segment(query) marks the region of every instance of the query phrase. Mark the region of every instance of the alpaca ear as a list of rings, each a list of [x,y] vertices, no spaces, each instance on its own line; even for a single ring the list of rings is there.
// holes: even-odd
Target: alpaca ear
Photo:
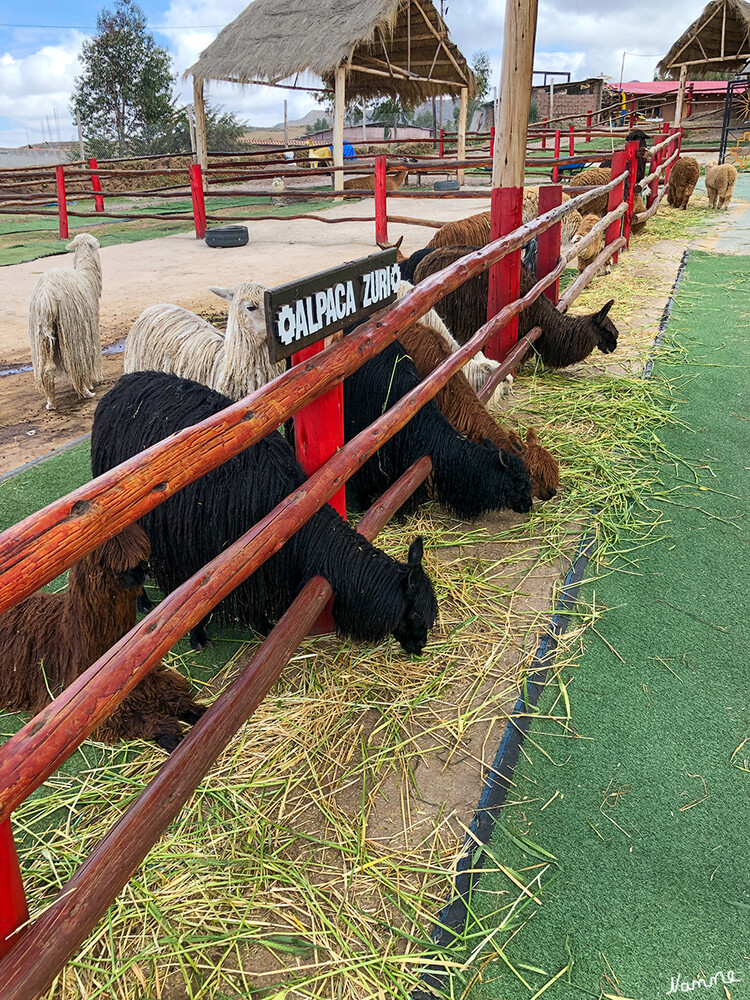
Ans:
[[[609,312],[615,300],[611,299],[602,307],[596,315],[596,319],[599,321],[603,320]]]
[[[484,438],[483,443],[485,447],[496,453],[501,466],[504,467],[507,465],[507,453],[488,438]]]
[[[222,298],[230,302],[233,300],[234,290],[229,288],[209,286],[209,291]]]
[[[527,432],[526,439],[526,443],[529,445],[534,445],[538,444],[538,439],[536,431],[534,427],[529,427]]]
[[[407,563],[410,568],[413,569],[420,567],[422,562],[423,554],[423,540],[422,536],[417,536],[409,547]]]
[[[403,234],[396,242],[393,246],[397,250],[399,250],[402,244],[404,238]]]

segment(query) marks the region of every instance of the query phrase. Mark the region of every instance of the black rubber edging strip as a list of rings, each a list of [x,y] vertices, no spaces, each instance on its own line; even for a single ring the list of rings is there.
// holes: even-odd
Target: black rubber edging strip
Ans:
[[[534,656],[527,682],[511,713],[495,758],[486,778],[481,796],[458,860],[453,885],[453,896],[440,913],[431,939],[438,948],[446,948],[465,927],[468,914],[467,902],[481,873],[484,849],[489,842],[513,781],[513,776],[523,743],[531,722],[531,709],[535,708],[546,684],[549,671],[553,665],[559,639],[566,632],[584,574],[596,544],[596,534],[588,532],[583,538],[566,577],[551,623]],[[687,248],[683,253],[673,285],[663,311],[649,357],[643,369],[643,378],[650,378],[655,360],[655,352],[662,344],[690,252]],[[422,986],[411,992],[411,1000],[434,1000],[448,975],[443,969],[422,973]]]

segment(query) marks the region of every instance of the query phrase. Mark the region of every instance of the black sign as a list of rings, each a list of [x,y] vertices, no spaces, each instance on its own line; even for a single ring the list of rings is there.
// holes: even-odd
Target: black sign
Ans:
[[[271,360],[278,361],[367,316],[374,311],[394,301],[400,278],[400,272],[396,262],[396,249],[392,248],[371,256],[265,291],[265,313]]]

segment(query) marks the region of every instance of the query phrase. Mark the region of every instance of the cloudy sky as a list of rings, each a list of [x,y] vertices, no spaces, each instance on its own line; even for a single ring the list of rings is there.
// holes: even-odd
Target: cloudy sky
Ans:
[[[83,39],[94,31],[98,11],[109,4],[104,0],[36,0],[28,5],[0,0],[0,146],[17,146],[59,136],[73,139],[75,131],[68,108],[75,75],[80,72],[77,56]],[[624,58],[624,80],[650,80],[657,62],[687,26],[699,15],[708,0],[679,0],[675,5],[644,0],[622,0],[611,4],[604,0],[540,0],[534,69],[571,71],[573,80],[604,73],[618,83]],[[140,0],[158,44],[166,46],[172,54],[175,71],[180,75],[224,26],[246,6],[248,0]],[[446,20],[453,40],[468,59],[480,48],[488,52],[493,66],[493,84],[499,79],[504,13],[504,0],[447,0]],[[245,88],[215,84],[210,89],[210,98],[254,125],[272,125],[283,119],[283,98],[289,98],[289,118],[298,118],[315,106],[308,95],[269,88]],[[181,101],[191,101],[187,88],[182,84]]]

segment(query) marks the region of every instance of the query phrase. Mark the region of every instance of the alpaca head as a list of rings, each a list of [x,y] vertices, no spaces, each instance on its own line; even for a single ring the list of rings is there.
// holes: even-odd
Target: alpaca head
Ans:
[[[274,177],[271,183],[271,190],[275,192],[280,192],[285,190],[285,183],[283,178],[279,177]]]
[[[390,249],[395,248],[397,254],[396,258],[397,264],[407,259],[400,249],[404,238],[403,234],[395,243],[383,243],[377,242],[377,246],[384,251]]]
[[[101,544],[85,557],[88,570],[96,572],[103,578],[115,581],[122,588],[140,593],[146,578],[147,568],[147,561],[150,555],[150,544],[145,532],[139,525],[134,523],[112,538]]]
[[[70,252],[77,251],[79,248],[84,249],[89,249],[93,251],[97,251],[101,248],[98,240],[93,236],[87,233],[79,233],[70,243],[66,245],[66,250]]]
[[[514,431],[510,431],[511,449],[522,458],[531,483],[532,496],[542,500],[549,500],[555,496],[559,487],[559,466],[552,454],[540,444],[534,427],[529,427],[525,442]]]
[[[598,345],[599,350],[606,354],[611,353],[615,350],[617,346],[619,333],[613,322],[608,318],[608,314],[611,308],[614,303],[614,299],[610,299],[596,314],[591,315],[591,320],[595,328],[598,335]]]
[[[229,317],[235,321],[243,332],[251,337],[264,339],[266,334],[266,326],[264,304],[264,297],[266,286],[253,282],[245,282],[230,288],[210,286],[209,290],[230,303]]]
[[[422,566],[423,548],[422,536],[418,536],[412,543],[408,551],[407,570],[403,582],[403,592],[405,609],[401,619],[392,633],[406,652],[419,655],[425,646],[429,632],[437,619],[437,604],[432,586]]]
[[[502,507],[506,507],[518,513],[528,513],[532,508],[532,488],[530,478],[525,466],[524,461],[519,454],[514,454],[512,449],[507,451],[501,449],[488,438],[484,438],[483,446],[496,456],[500,469],[500,481],[502,485],[503,498]]]

